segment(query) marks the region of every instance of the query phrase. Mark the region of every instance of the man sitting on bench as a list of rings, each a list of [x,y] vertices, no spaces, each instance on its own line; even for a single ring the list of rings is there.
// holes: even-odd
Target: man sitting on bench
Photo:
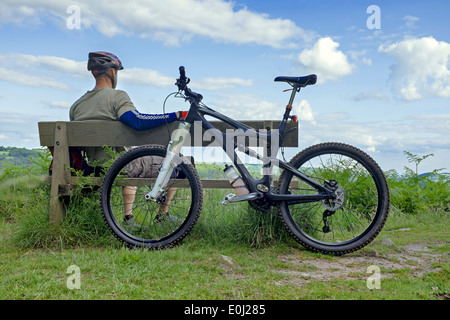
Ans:
[[[70,121],[103,120],[107,120],[120,121],[125,124],[136,130],[146,130],[158,127],[167,123],[184,120],[188,112],[182,111],[164,114],[143,114],[138,111],[125,91],[116,89],[118,78],[118,71],[123,69],[122,64],[118,57],[111,53],[99,51],[89,53],[87,68],[91,72],[95,79],[96,83],[92,91],[88,91],[73,104],[70,109]],[[124,222],[130,225],[135,225],[131,210],[135,195],[135,187],[123,187],[122,191],[124,206]],[[100,147],[86,147],[86,153],[90,164],[97,166],[96,171],[101,170],[101,165],[110,159],[109,155]],[[174,190],[168,193],[168,199],[162,207],[167,209],[167,206],[173,196]],[[121,152],[126,149],[117,147],[113,151]],[[163,214],[169,214],[165,211]]]

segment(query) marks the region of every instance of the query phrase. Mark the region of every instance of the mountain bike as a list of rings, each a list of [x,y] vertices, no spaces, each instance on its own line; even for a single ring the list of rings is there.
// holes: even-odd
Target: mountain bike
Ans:
[[[355,251],[369,244],[381,231],[386,221],[390,205],[389,187],[382,171],[375,161],[363,151],[351,145],[336,142],[322,143],[307,148],[296,155],[288,162],[278,158],[278,150],[283,147],[283,139],[289,132],[287,125],[289,121],[296,121],[296,116],[290,115],[295,96],[302,88],[317,83],[316,75],[297,77],[278,76],[275,81],[290,84],[292,92],[277,130],[255,130],[214,110],[203,103],[203,96],[189,89],[190,79],[186,77],[185,68],[179,67],[180,76],[176,81],[177,95],[191,104],[185,121],[179,123],[178,129],[174,131],[168,146],[152,145],[136,147],[117,158],[107,171],[102,181],[100,200],[103,219],[113,234],[128,246],[158,249],[174,246],[187,236],[196,224],[202,209],[203,195],[201,180],[193,164],[179,153],[193,123],[201,124],[203,129],[214,131],[215,143],[221,146],[237,170],[247,192],[238,195],[232,194],[225,197],[222,203],[227,204],[246,201],[259,210],[275,207],[285,228],[294,239],[308,250],[329,254],[340,255]],[[236,150],[262,162],[263,177],[253,177],[239,158]],[[262,155],[238,141],[242,135],[250,135],[267,142]],[[205,116],[220,120],[237,129],[231,132],[218,132]],[[128,210],[134,217],[131,223],[123,217]],[[275,167],[282,171],[276,181],[273,173]],[[279,145],[274,151],[272,145]]]

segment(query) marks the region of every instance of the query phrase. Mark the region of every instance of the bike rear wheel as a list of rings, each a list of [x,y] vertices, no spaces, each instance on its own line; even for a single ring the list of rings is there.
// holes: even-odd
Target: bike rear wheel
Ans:
[[[177,166],[163,194],[157,201],[148,200],[144,197],[153,187],[160,168],[166,155],[166,148],[162,146],[153,145],[135,148],[125,153],[118,158],[107,171],[103,179],[101,188],[100,201],[103,219],[112,233],[121,241],[131,247],[143,247],[153,249],[160,249],[175,245],[188,235],[195,225],[201,212],[202,206],[202,186],[197,172],[193,165],[183,158],[183,162]],[[130,220],[124,217],[130,214],[134,217]]]
[[[295,204],[284,201],[279,204],[279,214],[286,228],[296,241],[309,250],[338,255],[345,254],[359,249],[370,243],[381,231],[387,218],[390,204],[389,188],[383,173],[375,161],[363,151],[349,145],[337,143],[325,143],[310,147],[299,153],[290,161],[291,165],[321,184],[334,190],[337,199],[328,199],[314,202]],[[278,194],[318,194],[316,190],[286,169],[280,176],[278,188]]]

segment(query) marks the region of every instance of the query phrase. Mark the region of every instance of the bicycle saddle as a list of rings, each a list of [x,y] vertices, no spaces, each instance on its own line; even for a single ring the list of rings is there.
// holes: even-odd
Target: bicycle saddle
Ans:
[[[317,80],[317,76],[315,74],[311,74],[311,75],[300,77],[279,76],[274,79],[275,82],[287,82],[297,86],[304,87],[315,84]]]

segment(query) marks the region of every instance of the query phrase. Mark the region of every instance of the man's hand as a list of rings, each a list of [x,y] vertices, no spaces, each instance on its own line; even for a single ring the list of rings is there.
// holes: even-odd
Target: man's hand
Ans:
[[[180,112],[176,112],[178,121],[184,121],[186,119],[188,112],[186,111],[178,111]]]

